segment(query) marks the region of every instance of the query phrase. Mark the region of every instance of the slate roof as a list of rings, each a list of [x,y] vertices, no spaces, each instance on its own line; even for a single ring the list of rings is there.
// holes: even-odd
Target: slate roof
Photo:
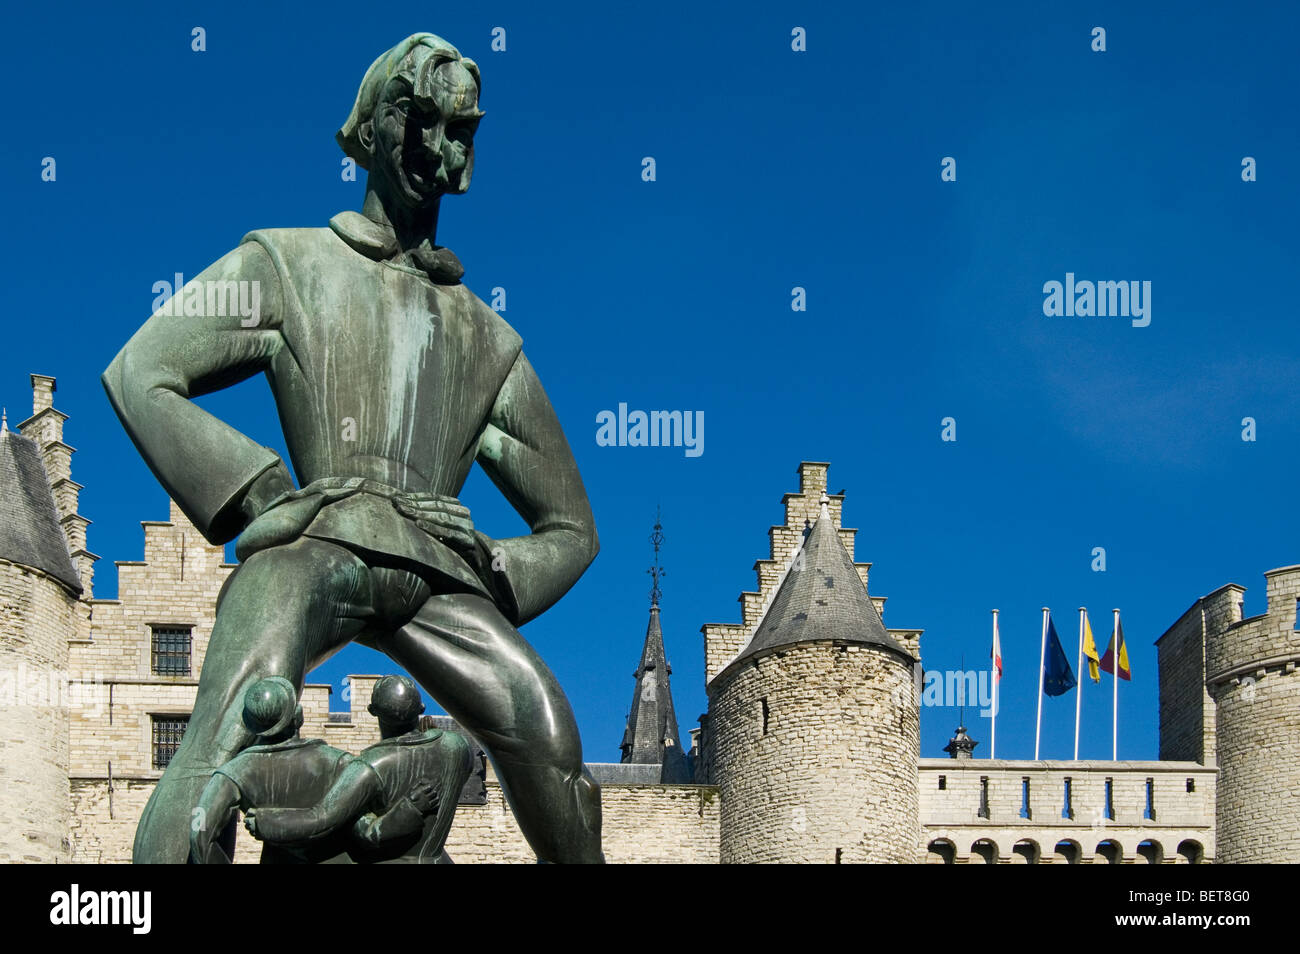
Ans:
[[[825,508],[806,536],[804,542],[751,640],[737,657],[738,661],[786,646],[823,640],[885,647],[909,658],[914,658],[888,632],[833,524],[831,517]]]
[[[82,584],[73,564],[47,475],[36,443],[4,427],[0,429],[0,559],[43,571],[78,593],[82,592]]]
[[[682,750],[670,685],[671,670],[666,659],[660,620],[660,610],[657,604],[652,604],[640,663],[635,673],[636,686],[621,747],[623,754],[621,763],[656,764],[662,767],[660,782],[668,783],[684,783],[692,781],[685,754]]]

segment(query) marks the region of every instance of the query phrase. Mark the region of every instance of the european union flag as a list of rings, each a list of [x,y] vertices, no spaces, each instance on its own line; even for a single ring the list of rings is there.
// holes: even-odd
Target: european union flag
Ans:
[[[1043,691],[1050,696],[1058,696],[1066,693],[1076,686],[1076,679],[1060,641],[1049,613],[1047,641],[1045,655],[1043,681]]]

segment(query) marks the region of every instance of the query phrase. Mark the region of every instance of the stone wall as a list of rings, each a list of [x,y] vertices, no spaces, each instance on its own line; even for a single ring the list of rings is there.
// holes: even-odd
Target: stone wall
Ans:
[[[815,642],[757,657],[721,674],[711,687],[709,728],[714,773],[719,783],[722,805],[720,860],[724,863],[767,862],[916,862],[919,849],[917,770],[919,751],[918,709],[909,661],[884,648]]]
[[[92,619],[88,638],[71,642],[69,668],[85,704],[71,711],[70,732],[70,772],[84,782],[95,779],[106,784],[110,776],[122,783],[156,780],[162,772],[153,765],[153,717],[186,716],[192,711],[200,671],[214,622],[217,594],[234,567],[224,562],[223,547],[210,545],[172,502],[169,521],[144,521],[145,560],[118,562],[118,598],[90,600]],[[154,672],[152,649],[153,626],[188,627],[191,632],[190,673],[169,675]]]
[[[1081,761],[957,759],[923,759],[920,764],[920,817],[926,862],[938,863],[1181,863],[1215,859],[1216,769],[1193,762]]]
[[[43,572],[0,560],[0,726],[0,862],[60,862],[68,860],[70,852],[67,835],[69,824],[68,777],[69,745],[68,640],[83,625],[84,607],[64,585]]]
[[[1215,706],[1206,688],[1206,633],[1223,629],[1241,619],[1241,602],[1244,589],[1236,584],[1229,584],[1198,600],[1156,642],[1159,691],[1159,758],[1163,760],[1190,761],[1212,764],[1215,757]]]
[[[720,802],[716,788],[710,786],[676,785],[618,786],[606,785],[602,787],[602,844],[607,863],[670,864],[716,864],[719,859]],[[513,816],[504,802],[499,783],[488,781],[486,805],[467,805],[459,807],[446,848],[457,863],[534,863],[536,859],[520,833]]]
[[[602,787],[603,847],[608,863],[716,864],[718,860],[720,805],[716,787],[687,785],[608,786]],[[155,784],[153,780],[113,780],[110,793],[109,781],[101,778],[73,778],[71,786],[73,863],[129,863],[136,825]],[[488,781],[486,804],[459,807],[446,848],[457,863],[535,863],[536,858],[524,840],[504,799],[498,782]],[[261,846],[240,828],[236,836],[235,863],[257,863]]]
[[[1266,573],[1268,613],[1210,632],[1207,643],[1208,688],[1216,704],[1219,777],[1217,823],[1218,860],[1227,863],[1295,863],[1300,860],[1300,672],[1300,634],[1297,630],[1297,600],[1300,596],[1300,567],[1287,567]]]

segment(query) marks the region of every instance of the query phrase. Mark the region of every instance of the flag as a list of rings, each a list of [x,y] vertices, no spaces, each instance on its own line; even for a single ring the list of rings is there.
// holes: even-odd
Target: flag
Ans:
[[[1117,634],[1113,635],[1110,643],[1099,663],[1099,670],[1116,675],[1119,679],[1131,680],[1131,674],[1122,625],[1121,621],[1117,627]],[[1118,641],[1118,673],[1115,673],[1114,665],[1116,637]]]
[[[1048,641],[1043,676],[1043,691],[1050,696],[1057,696],[1065,694],[1077,684],[1075,676],[1061,644],[1053,622],[1049,613],[1048,618]]]
[[[1100,682],[1099,663],[1096,645],[1087,615],[1085,610],[1083,617],[1083,638],[1082,651],[1087,660],[1089,675],[1094,682]]]
[[[991,655],[993,663],[994,675],[994,680],[996,684],[1002,678],[1003,668],[1000,644],[1000,636],[996,617],[995,615],[993,626],[993,639]]]

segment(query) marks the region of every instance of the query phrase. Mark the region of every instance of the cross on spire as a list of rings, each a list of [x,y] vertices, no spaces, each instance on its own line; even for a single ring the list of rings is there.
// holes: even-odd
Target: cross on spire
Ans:
[[[646,571],[652,576],[652,587],[650,591],[651,607],[658,607],[661,596],[660,579],[667,574],[660,564],[659,552],[664,539],[661,522],[661,511],[657,505],[656,516],[656,522],[652,533],[649,538],[654,550],[654,565]]]

